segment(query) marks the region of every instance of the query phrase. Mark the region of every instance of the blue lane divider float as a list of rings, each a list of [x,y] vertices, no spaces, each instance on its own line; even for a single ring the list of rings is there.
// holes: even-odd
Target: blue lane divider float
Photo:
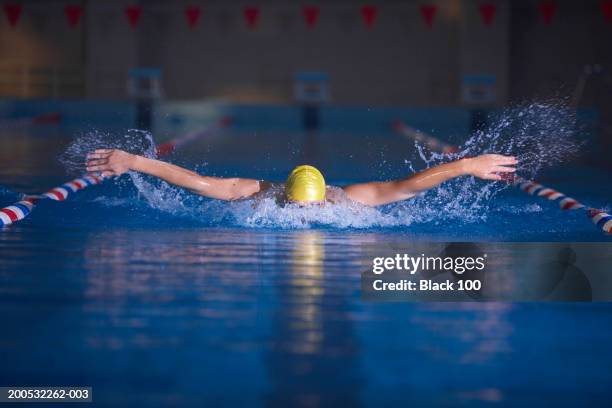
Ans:
[[[35,207],[40,200],[49,199],[57,201],[62,201],[67,200],[68,196],[88,187],[102,183],[106,178],[99,174],[89,174],[67,182],[40,195],[27,195],[21,200],[9,206],[0,209],[0,228],[10,225],[27,217]],[[185,134],[159,146],[157,152],[159,157],[165,156],[173,151],[177,148],[195,139],[211,133],[231,124],[231,118],[225,117],[203,129]]]
[[[601,229],[606,233],[612,233],[612,216],[602,210],[586,206],[575,199],[564,194],[558,191],[547,187],[533,181],[527,180],[513,174],[502,176],[504,181],[531,195],[538,196],[553,201],[559,201],[559,207],[563,210],[583,210],[597,228]],[[392,123],[392,128],[399,133],[415,141],[426,144],[431,150],[447,154],[459,151],[458,147],[448,145],[431,135],[413,129],[398,120]]]

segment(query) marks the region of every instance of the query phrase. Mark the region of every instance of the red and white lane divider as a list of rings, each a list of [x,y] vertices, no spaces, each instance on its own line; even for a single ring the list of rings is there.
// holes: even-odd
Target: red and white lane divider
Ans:
[[[544,198],[553,201],[558,201],[559,207],[563,210],[584,210],[595,226],[607,233],[612,233],[612,216],[602,210],[586,206],[575,199],[568,196],[556,190],[547,187],[533,181],[527,180],[513,174],[503,176],[503,180],[529,194]],[[459,151],[458,147],[448,145],[433,136],[417,131],[398,120],[393,123],[393,128],[401,134],[412,139],[426,144],[431,149],[438,152],[447,153],[453,153]]]
[[[190,132],[157,146],[157,154],[161,157],[169,154],[184,145],[194,140],[208,135],[218,131],[230,125],[233,120],[229,117],[223,117],[214,123],[202,129]]]
[[[61,114],[56,112],[45,114],[34,117],[9,119],[0,120],[0,129],[11,128],[20,128],[32,126],[45,125],[56,124],[60,123],[62,118]]]
[[[538,183],[520,178],[517,175],[511,183],[530,195],[536,195],[552,201],[559,201],[559,207],[563,210],[583,209],[585,206],[574,199],[565,195],[558,191],[544,186]]]
[[[90,186],[96,185],[102,183],[106,178],[101,175],[95,174],[88,174],[88,175],[69,181],[40,195],[27,195],[21,200],[9,206],[0,209],[0,228],[10,225],[27,217],[35,207],[40,200],[49,199],[57,201],[64,201],[71,195]],[[163,149],[158,148],[158,155],[163,156],[168,154],[178,147],[198,137],[220,129],[222,127],[228,126],[232,120],[227,117],[222,119],[205,129],[196,132],[192,132],[160,146],[169,145]]]
[[[442,141],[432,136],[411,127],[399,120],[395,120],[392,124],[393,129],[403,136],[409,139],[426,145],[430,150],[446,154],[458,152],[460,148],[445,143]]]
[[[83,177],[75,179],[56,187],[41,195],[30,195],[26,196],[21,200],[9,206],[0,209],[0,227],[6,226],[23,219],[26,218],[40,200],[47,199],[58,201],[65,201],[69,195],[77,192],[90,186],[99,184],[105,179],[100,175],[90,174]]]
[[[528,194],[541,197],[553,201],[558,201],[559,207],[563,210],[584,210],[595,226],[607,233],[612,233],[612,216],[602,210],[586,206],[578,201],[556,190],[547,187],[535,182],[527,180],[517,176],[504,177],[507,182],[517,187]]]

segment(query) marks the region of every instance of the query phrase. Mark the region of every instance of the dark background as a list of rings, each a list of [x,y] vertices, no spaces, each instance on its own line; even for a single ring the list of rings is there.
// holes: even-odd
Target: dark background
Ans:
[[[21,5],[21,14],[12,27],[5,13],[0,20],[0,95],[25,97],[125,98],[128,69],[139,66],[152,66],[162,68],[165,96],[170,99],[220,98],[235,101],[288,103],[292,101],[294,74],[299,71],[323,71],[329,73],[332,101],[343,104],[443,106],[463,104],[462,81],[465,75],[489,74],[495,77],[496,98],[491,104],[500,105],[519,100],[572,94],[585,65],[600,64],[608,76],[612,65],[612,23],[605,13],[606,2],[563,0],[549,1],[527,0],[503,1],[448,0],[430,1],[395,0],[362,2],[342,0],[316,1],[259,0],[250,2],[230,1],[39,1],[2,1],[2,6]],[[603,108],[609,106],[610,88],[602,86],[603,76],[593,76],[586,88],[580,104]],[[69,24],[65,12],[66,5],[80,5],[84,12],[75,27]],[[318,7],[319,17],[310,29],[305,22],[303,8],[307,5]],[[199,8],[200,17],[191,29],[187,23],[184,10],[190,6]],[[363,23],[363,5],[374,6],[376,15],[370,29]],[[140,17],[135,27],[131,28],[125,11],[128,7],[140,8]],[[258,17],[253,27],[249,27],[244,15],[247,8],[257,9]],[[436,7],[430,27],[422,17],[422,7]],[[482,6],[495,8],[489,24],[483,22]]]
[[[445,0],[431,1],[395,0],[362,2],[345,0],[311,1],[266,0],[250,1],[99,1],[22,0],[1,2],[0,33],[0,118],[31,117],[60,111],[64,124],[103,126],[94,112],[112,124],[119,112],[135,111],[136,120],[126,119],[129,124],[142,128],[153,128],[159,141],[201,125],[217,114],[205,111],[202,101],[253,107],[231,115],[242,119],[235,122],[251,130],[264,122],[267,129],[309,122],[307,114],[275,108],[300,106],[295,97],[296,74],[303,72],[323,72],[328,78],[328,108],[311,125],[341,131],[352,122],[351,133],[371,125],[376,132],[387,130],[392,119],[405,117],[410,125],[449,140],[464,140],[486,114],[518,103],[547,101],[584,111],[590,125],[582,127],[581,140],[589,140],[582,152],[597,152],[584,157],[591,163],[611,166],[608,153],[612,145],[612,45],[612,2],[608,0]],[[153,108],[135,104],[128,85],[131,70],[149,66],[160,72],[161,101]],[[305,7],[315,8],[318,17],[311,26],[305,21]],[[79,18],[69,23],[67,6],[78,10]],[[186,10],[197,10],[198,18],[189,25]],[[88,101],[80,110],[61,102]],[[111,100],[114,105],[92,105]],[[415,113],[412,109],[432,109]],[[184,101],[193,105],[171,104]],[[366,23],[368,9],[371,19]]]

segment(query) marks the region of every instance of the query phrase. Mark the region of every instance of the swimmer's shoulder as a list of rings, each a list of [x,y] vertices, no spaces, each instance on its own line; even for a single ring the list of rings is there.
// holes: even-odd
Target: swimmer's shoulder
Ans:
[[[272,188],[276,183],[274,183],[264,180],[258,180],[259,186],[259,192],[257,193],[261,193],[266,191]]]
[[[343,188],[337,186],[329,185],[326,188],[326,200],[334,204],[342,204],[347,203],[345,204],[355,203],[347,194]]]
[[[279,196],[283,194],[284,190],[284,183],[275,183],[263,180],[259,180],[259,191],[248,198],[250,199],[271,198]]]

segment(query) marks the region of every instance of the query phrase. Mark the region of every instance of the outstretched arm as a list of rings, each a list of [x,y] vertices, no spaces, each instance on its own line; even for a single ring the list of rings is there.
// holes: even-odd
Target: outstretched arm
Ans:
[[[453,178],[466,175],[470,175],[489,180],[499,180],[503,179],[498,173],[514,172],[517,161],[514,157],[492,154],[487,154],[472,158],[467,158],[444,164],[422,171],[404,179],[382,182],[373,182],[350,185],[343,188],[352,200],[368,205],[374,206],[386,204],[411,198],[420,192],[425,191]]]
[[[265,183],[258,180],[238,178],[223,178],[203,176],[191,171],[169,163],[132,154],[116,149],[99,149],[87,155],[87,171],[101,172],[105,176],[117,176],[129,171],[136,171],[157,177],[171,184],[185,188],[197,194],[212,198],[224,200],[234,200],[251,196],[263,189]]]

